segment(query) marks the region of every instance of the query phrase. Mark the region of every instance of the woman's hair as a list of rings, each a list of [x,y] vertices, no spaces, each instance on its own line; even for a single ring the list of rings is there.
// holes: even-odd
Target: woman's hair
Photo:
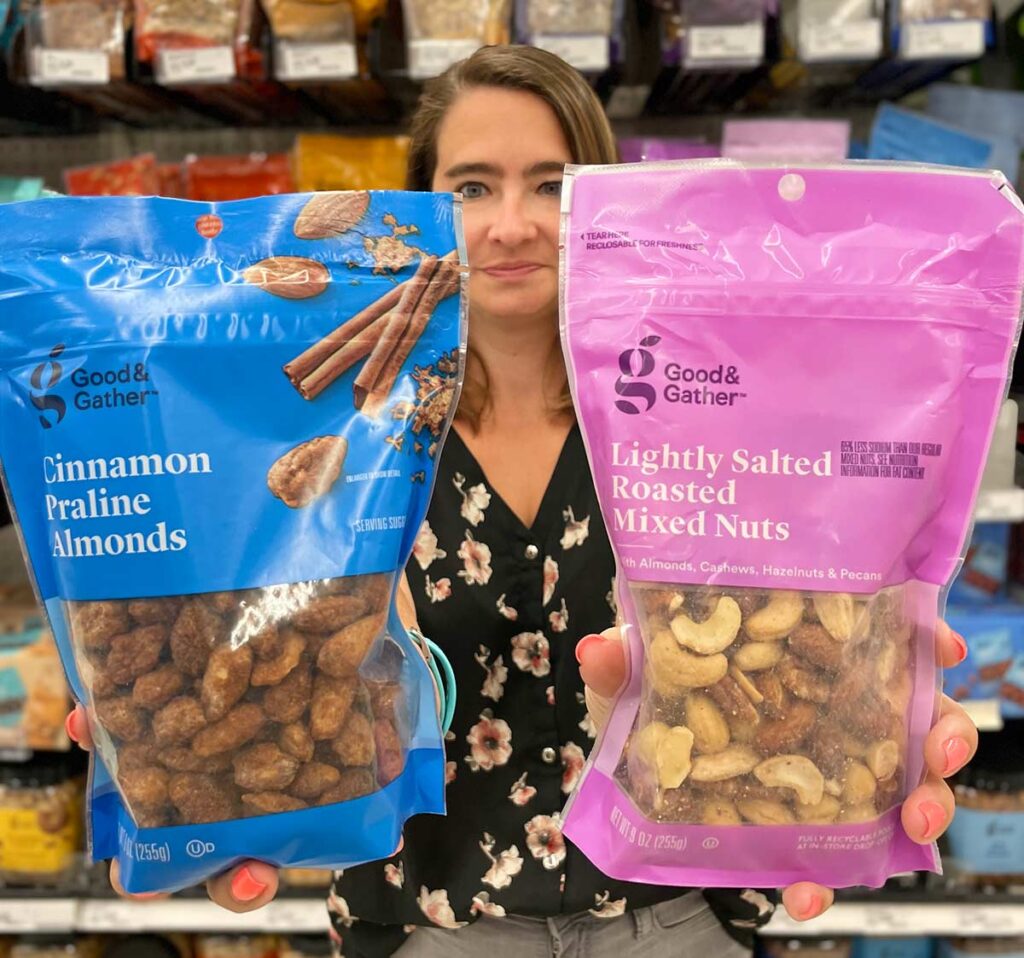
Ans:
[[[617,144],[599,99],[577,71],[555,55],[530,46],[487,46],[452,66],[443,74],[427,83],[411,123],[411,136],[406,184],[409,190],[431,191],[437,163],[437,139],[444,116],[459,94],[468,89],[486,87],[524,91],[539,97],[551,108],[563,132],[573,163],[604,164],[618,162]],[[490,401],[488,376],[483,364],[470,347],[465,381],[457,415],[475,430]],[[557,342],[544,375],[565,378],[560,350]],[[551,413],[571,412],[572,404],[567,381],[563,381],[560,396]]]

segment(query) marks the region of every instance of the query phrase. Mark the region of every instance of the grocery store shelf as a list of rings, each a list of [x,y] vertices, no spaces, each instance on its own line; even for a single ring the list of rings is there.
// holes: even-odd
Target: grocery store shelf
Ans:
[[[894,936],[907,935],[958,936],[1014,936],[1024,934],[1024,903],[981,904],[940,902],[930,903],[876,903],[840,902],[819,918],[805,922],[794,922],[780,907],[763,933],[774,936],[818,936],[851,935]]]
[[[202,898],[180,898],[151,902],[134,902],[113,898],[82,899],[68,898],[0,898],[0,934],[71,932],[102,933],[175,932],[235,932],[326,933],[329,925],[324,896],[314,898],[280,898],[254,914],[234,914]]]
[[[980,731],[998,731],[1002,729],[1004,724],[1001,708],[1000,699],[985,699],[973,700],[967,699],[960,703]]]
[[[977,522],[1017,522],[1024,521],[1024,488],[1013,488],[1002,490],[983,490],[979,495],[975,512],[975,518]]]

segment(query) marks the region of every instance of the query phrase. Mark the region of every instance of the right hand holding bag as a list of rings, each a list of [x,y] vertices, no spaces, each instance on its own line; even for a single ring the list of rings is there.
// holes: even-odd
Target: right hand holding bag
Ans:
[[[574,397],[617,563],[619,611],[626,629],[630,673],[568,811],[566,832],[603,872],[619,879],[685,886],[879,885],[896,872],[939,868],[936,847],[912,842],[900,821],[901,802],[925,777],[924,739],[937,717],[940,689],[935,629],[971,527],[974,501],[1017,341],[1024,232],[1021,204],[1000,174],[890,164],[792,169],[713,162],[569,169],[563,197],[564,237],[562,330]]]

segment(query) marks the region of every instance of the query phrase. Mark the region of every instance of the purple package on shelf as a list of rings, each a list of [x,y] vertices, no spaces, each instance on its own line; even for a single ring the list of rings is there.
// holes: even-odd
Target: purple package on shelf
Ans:
[[[1017,343],[1024,261],[1024,208],[1001,174],[904,164],[752,165],[712,161],[568,168],[563,192],[562,335],[576,408],[617,565],[616,592],[629,662],[628,677],[568,807],[565,832],[602,872],[616,879],[683,886],[776,887],[807,879],[834,887],[879,886],[896,873],[940,869],[936,847],[913,843],[900,824],[902,801],[925,775],[923,741],[934,720],[941,675],[936,666],[936,624],[969,535],[979,484]]]
[[[722,155],[728,158],[748,162],[836,162],[845,159],[849,150],[850,126],[849,121],[813,120],[728,120],[723,125]]]
[[[639,137],[619,139],[619,149],[622,162],[627,163],[649,161],[674,160],[706,158],[715,158],[720,156],[719,148],[711,144],[672,138]]]

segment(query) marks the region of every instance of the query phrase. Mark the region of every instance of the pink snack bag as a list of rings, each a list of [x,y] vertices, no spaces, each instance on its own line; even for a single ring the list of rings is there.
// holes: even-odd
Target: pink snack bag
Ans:
[[[924,777],[923,740],[937,714],[941,675],[936,665],[935,627],[972,526],[973,505],[1019,335],[1024,209],[1002,175],[892,163],[788,168],[715,161],[569,168],[563,190],[562,334],[574,398],[618,568],[617,594],[631,671],[567,811],[566,833],[604,873],[619,879],[685,886],[775,887],[806,879],[835,887],[880,885],[894,873],[940,869],[937,849],[912,843],[900,825],[901,802]]]

